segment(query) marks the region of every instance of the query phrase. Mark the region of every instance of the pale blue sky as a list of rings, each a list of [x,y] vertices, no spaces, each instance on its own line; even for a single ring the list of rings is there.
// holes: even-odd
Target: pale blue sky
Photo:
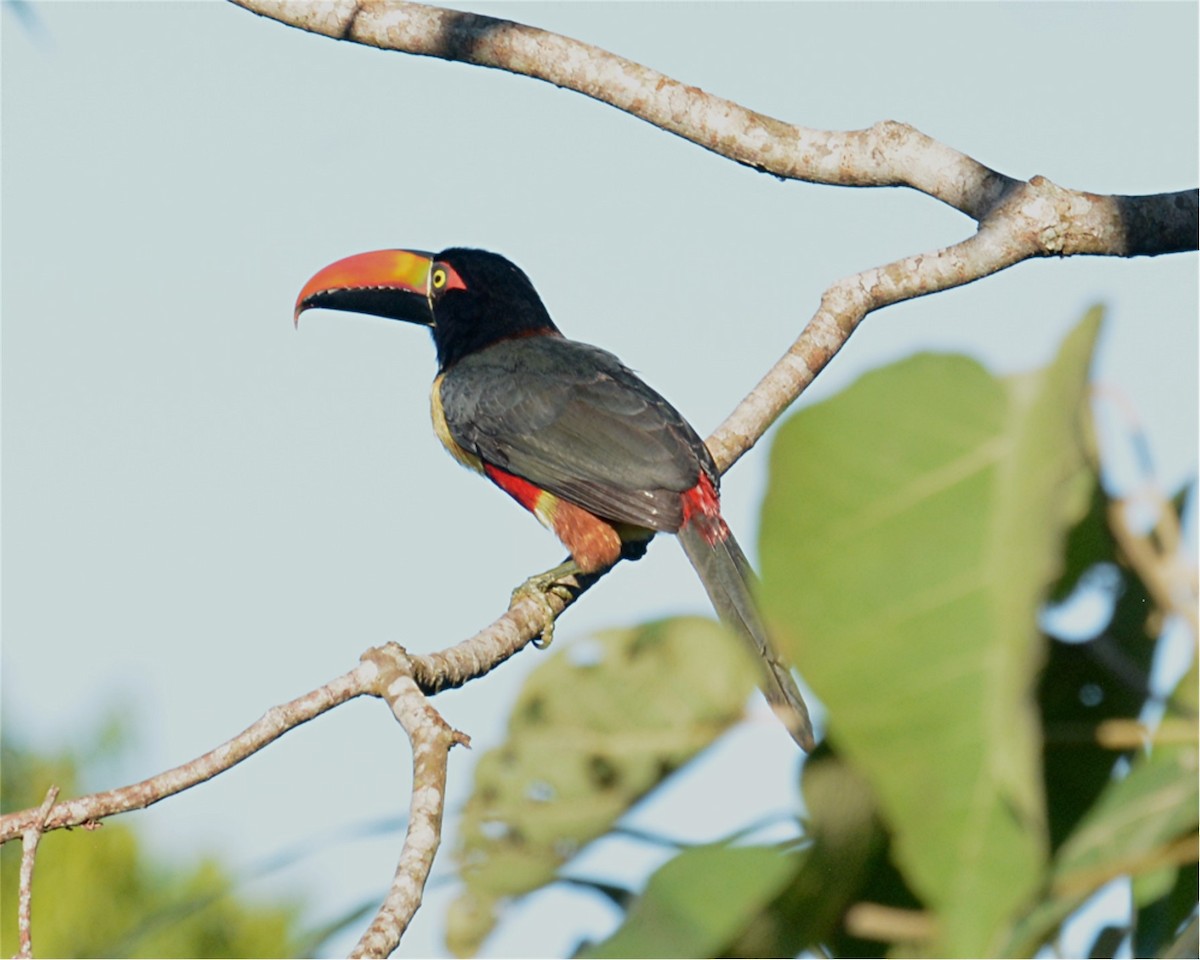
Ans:
[[[707,433],[799,332],[828,283],[851,272],[963,238],[967,218],[911,191],[838,189],[782,182],[735,165],[571,92],[492,71],[376,51],[301,33],[216,3],[42,3],[33,32],[3,11],[3,721],[41,745],[88,740],[90,724],[116,706],[131,712],[138,740],[115,779],[139,778],[199,754],[282,702],[350,668],[366,645],[394,639],[420,651],[451,644],[493,619],[518,581],[560,559],[559,546],[502,496],[446,458],[428,426],[427,395],[434,355],[422,331],[381,321],[314,313],[294,332],[290,305],[306,277],[332,259],[375,247],[473,245],[500,250],[526,268],[564,331],[618,352]],[[1197,184],[1196,4],[678,4],[480,4],[469,7],[573,35],[784,120],[840,130],[900,119],[1006,173],[1101,192],[1144,193]],[[826,396],[867,369],[919,349],[963,350],[1005,373],[1041,365],[1090,303],[1110,307],[1095,373],[1124,394],[1145,424],[1164,487],[1195,476],[1197,455],[1197,287],[1194,255],[1128,261],[1094,258],[1029,263],[964,289],[898,306],[870,318],[805,399]],[[330,831],[402,812],[407,802],[408,747],[382,705],[357,702],[293,734],[228,776],[131,819],[165,851],[219,850],[237,867],[315,839],[312,858],[251,888],[309,891],[321,918],[384,889],[400,838],[325,844]],[[751,723],[638,823],[695,839],[714,837],[790,805],[797,758],[788,737],[756,702]],[[708,607],[678,548],[667,540],[608,579],[561,623],[559,644],[600,627]],[[436,703],[476,744],[451,760],[451,808],[465,797],[474,758],[501,738],[507,708],[537,652]],[[553,955],[571,949],[573,935],[603,935],[613,915],[579,894],[556,892],[532,900],[489,949],[496,954]],[[726,515],[751,549],[763,480],[763,447],[725,478]],[[399,955],[435,954],[449,887],[435,888]],[[647,861],[624,848],[594,859],[612,877],[637,878]]]

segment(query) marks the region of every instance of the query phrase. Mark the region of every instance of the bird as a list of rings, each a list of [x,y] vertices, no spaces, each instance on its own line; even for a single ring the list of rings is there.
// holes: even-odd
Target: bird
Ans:
[[[554,619],[544,595],[567,576],[600,574],[622,559],[638,559],[655,533],[674,533],[697,573],[720,619],[748,644],[760,663],[761,687],[769,704],[800,748],[811,752],[815,742],[808,710],[788,664],[778,655],[755,601],[756,576],[720,511],[719,472],[707,446],[681,413],[608,350],[568,338],[559,330],[525,272],[501,254],[454,246],[437,253],[404,249],[377,250],[345,257],[319,270],[303,285],[294,306],[295,323],[306,310],[323,307],[429,326],[439,367],[430,392],[434,433],[456,461],[489,479],[555,534],[570,554],[569,559],[522,585],[542,598],[550,630]]]

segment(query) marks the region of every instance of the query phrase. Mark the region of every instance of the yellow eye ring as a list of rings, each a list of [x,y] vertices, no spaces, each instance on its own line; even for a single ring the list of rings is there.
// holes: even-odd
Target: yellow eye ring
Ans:
[[[431,277],[431,281],[433,289],[440,289],[445,286],[447,279],[447,274],[444,268],[438,267],[433,270]]]

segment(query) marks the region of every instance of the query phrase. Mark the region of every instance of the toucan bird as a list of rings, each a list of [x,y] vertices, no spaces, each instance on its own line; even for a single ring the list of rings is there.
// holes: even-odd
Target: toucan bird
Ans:
[[[302,288],[295,305],[295,319],[307,308],[343,310],[429,325],[439,362],[430,400],[435,432],[454,459],[489,478],[559,537],[572,559],[537,579],[543,589],[567,574],[597,574],[625,557],[638,558],[655,532],[676,533],[720,617],[748,642],[763,663],[763,693],[798,744],[810,751],[814,742],[807,709],[788,666],[776,655],[753,598],[753,572],[719,510],[719,474],[709,451],[697,433],[667,401],[606,350],[563,337],[525,273],[501,255],[480,250],[453,247],[436,254],[406,250],[384,250],[350,256],[321,269]]]

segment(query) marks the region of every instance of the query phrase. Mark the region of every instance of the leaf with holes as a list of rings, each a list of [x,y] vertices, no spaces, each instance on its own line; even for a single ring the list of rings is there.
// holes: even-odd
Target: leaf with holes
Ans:
[[[696,618],[680,618],[631,629],[607,631],[582,642],[558,648],[529,676],[511,716],[506,743],[479,758],[473,791],[464,811],[459,851],[464,890],[451,907],[447,943],[458,955],[473,954],[494,926],[501,901],[527,893],[554,880],[559,867],[587,843],[607,831],[628,808],[742,717],[758,673],[741,645],[715,622]]]

